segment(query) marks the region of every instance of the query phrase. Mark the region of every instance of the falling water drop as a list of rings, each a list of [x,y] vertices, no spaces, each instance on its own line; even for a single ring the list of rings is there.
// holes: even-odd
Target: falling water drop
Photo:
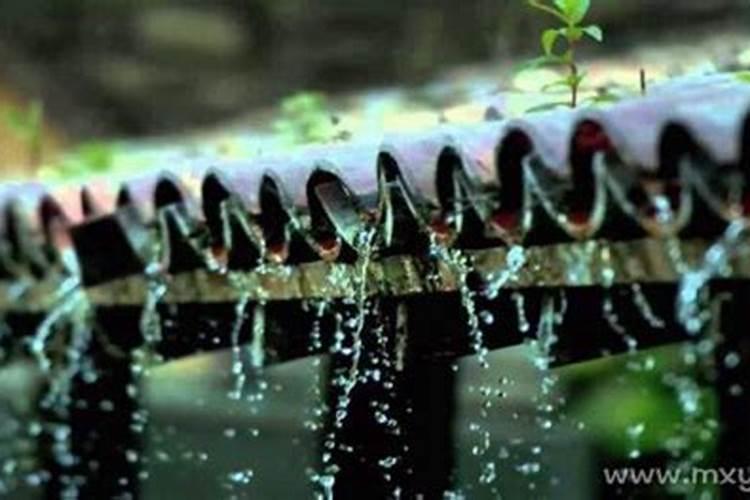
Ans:
[[[527,318],[525,310],[525,300],[524,295],[518,292],[514,292],[511,296],[515,304],[518,318],[518,328],[520,332],[525,333],[530,330],[530,325]]]
[[[641,315],[651,327],[658,329],[664,329],[666,325],[665,321],[656,315],[641,287],[640,283],[633,283],[631,286],[631,291],[633,295],[633,299],[636,306]]]
[[[632,459],[638,459],[641,455],[639,444],[640,439],[645,429],[645,423],[641,422],[630,426],[625,430],[630,441],[631,448],[628,453],[628,457]]]
[[[719,241],[713,244],[705,254],[701,265],[696,269],[688,270],[684,272],[680,281],[677,299],[677,318],[689,333],[698,334],[711,317],[707,302],[707,285],[711,279],[721,276],[728,268],[731,260],[742,248],[742,244],[746,240],[748,227],[744,222],[738,221],[729,225]]]
[[[250,294],[245,291],[241,296],[235,307],[235,320],[232,327],[231,336],[232,373],[234,380],[233,387],[227,396],[231,399],[237,400],[241,399],[246,378],[241,347],[239,337],[246,318],[246,310],[249,302]]]

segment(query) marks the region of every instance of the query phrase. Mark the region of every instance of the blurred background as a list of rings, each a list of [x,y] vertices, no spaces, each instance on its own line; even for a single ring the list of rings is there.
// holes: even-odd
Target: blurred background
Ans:
[[[249,157],[259,148],[435,124],[442,120],[476,119],[477,111],[471,104],[496,95],[527,95],[538,91],[548,73],[517,74],[517,63],[539,54],[538,34],[551,20],[529,10],[522,0],[227,0],[211,2],[164,0],[3,0],[0,13],[0,176],[64,180],[116,170],[128,176],[190,154]],[[531,345],[493,354],[490,371],[479,370],[475,359],[462,360],[457,437],[457,493],[470,498],[494,498],[499,491],[507,498],[547,497],[579,499],[604,498],[599,472],[603,464],[662,463],[689,459],[694,464],[710,463],[716,432],[714,396],[690,352],[683,345],[556,370],[551,391],[541,390],[550,374],[537,370]],[[217,353],[154,369],[146,384],[151,424],[144,482],[147,498],[162,498],[165,490],[174,498],[312,498],[313,485],[309,478],[319,459],[316,406],[326,361],[311,359],[269,369],[260,377],[251,373],[249,387],[263,387],[260,401],[231,401],[225,396],[233,384],[228,353]],[[605,43],[586,45],[581,56],[590,74],[589,86],[613,85],[636,86],[641,67],[652,80],[675,74],[750,68],[750,3],[744,0],[594,0],[590,20],[604,27]],[[17,365],[0,371],[3,398],[0,430],[1,486],[17,497],[38,495],[33,480],[17,478],[32,445],[16,438],[28,430],[35,378]],[[470,452],[477,440],[476,423],[492,435],[491,457],[497,464],[496,477],[484,485],[477,482],[484,463]],[[488,418],[479,417],[487,384],[503,396]],[[682,491],[645,490],[640,497],[686,496]],[[549,407],[554,409],[553,431],[542,433]]]
[[[520,84],[521,91],[539,86],[514,77],[517,63],[540,52],[537,33],[554,21],[529,9],[522,0],[461,0],[386,0],[225,0],[214,2],[163,0],[5,0],[0,8],[0,105],[4,119],[0,121],[0,166],[5,176],[32,174],[42,166],[59,163],[60,151],[70,151],[78,145],[136,138],[153,138],[219,130],[219,135],[239,137],[273,131],[284,98],[308,91],[323,97],[322,110],[343,115],[365,115],[368,130],[378,130],[384,123],[399,127],[406,109],[424,111],[419,127],[443,110]],[[746,29],[750,16],[747,2],[742,0],[596,0],[589,20],[604,27],[605,43],[584,46],[581,59],[595,63],[589,70],[592,84],[637,82],[637,68],[646,67],[650,78],[712,65],[724,68],[748,63]],[[83,162],[103,170],[112,160],[112,148],[90,147],[83,152]]]

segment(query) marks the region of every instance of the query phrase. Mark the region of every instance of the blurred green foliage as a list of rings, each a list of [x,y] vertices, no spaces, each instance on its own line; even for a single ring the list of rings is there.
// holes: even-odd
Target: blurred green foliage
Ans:
[[[328,110],[328,102],[326,96],[321,93],[308,91],[294,94],[282,100],[280,107],[280,117],[273,123],[273,127],[282,142],[291,145],[327,141],[335,136],[336,120]]]
[[[683,346],[671,346],[640,353],[614,357],[562,368],[561,373],[566,383],[573,387],[576,395],[571,404],[571,414],[585,425],[589,432],[610,456],[626,459],[639,456],[675,452],[669,447],[678,442],[685,448],[680,452],[685,456],[700,457],[699,462],[709,462],[713,456],[716,444],[716,432],[710,432],[711,421],[716,421],[718,408],[715,395],[710,385],[700,383],[701,377],[699,367],[683,363]],[[686,415],[684,397],[691,391],[696,400],[695,411]],[[692,387],[675,387],[674,381],[691,380]]]
[[[84,178],[88,175],[105,173],[113,168],[117,148],[114,143],[102,142],[90,142],[81,144],[63,156],[59,162],[44,166],[40,171],[40,176],[45,179],[59,180]]]
[[[42,146],[43,130],[44,110],[42,102],[38,100],[32,100],[25,109],[14,106],[5,106],[2,110],[2,116],[3,122],[8,129],[18,136],[18,138],[26,144],[28,152],[28,162],[29,166],[34,167],[38,166],[42,160]]]

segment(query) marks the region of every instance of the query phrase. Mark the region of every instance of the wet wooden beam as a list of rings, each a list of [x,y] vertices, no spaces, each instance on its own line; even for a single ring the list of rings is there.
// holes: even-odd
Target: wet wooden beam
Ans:
[[[644,239],[625,242],[587,241],[528,248],[502,247],[462,252],[472,263],[474,278],[491,283],[501,283],[503,289],[546,288],[569,288],[602,285],[604,273],[611,273],[612,284],[651,283],[676,283],[683,274],[676,260],[676,254],[686,266],[699,267],[710,244],[703,240],[666,240]],[[169,289],[161,302],[166,304],[209,303],[235,303],[246,293],[252,301],[274,301],[341,298],[350,295],[357,265],[320,261],[291,267],[270,265],[258,271],[221,273],[198,270],[164,277]],[[456,291],[461,285],[456,268],[449,263],[422,256],[395,256],[372,261],[367,268],[367,295],[400,296]],[[30,312],[47,310],[54,306],[60,280],[49,279],[41,282],[15,283],[0,283],[0,310]],[[129,277],[85,289],[90,302],[93,306],[140,306],[145,302],[150,280],[140,274]],[[736,260],[732,264],[730,277],[750,279],[750,259]]]

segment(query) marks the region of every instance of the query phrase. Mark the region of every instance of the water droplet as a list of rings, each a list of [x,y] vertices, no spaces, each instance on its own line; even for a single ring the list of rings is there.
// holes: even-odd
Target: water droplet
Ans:
[[[730,352],[725,356],[724,361],[724,365],[728,368],[733,369],[740,365],[741,359],[737,352]]]

